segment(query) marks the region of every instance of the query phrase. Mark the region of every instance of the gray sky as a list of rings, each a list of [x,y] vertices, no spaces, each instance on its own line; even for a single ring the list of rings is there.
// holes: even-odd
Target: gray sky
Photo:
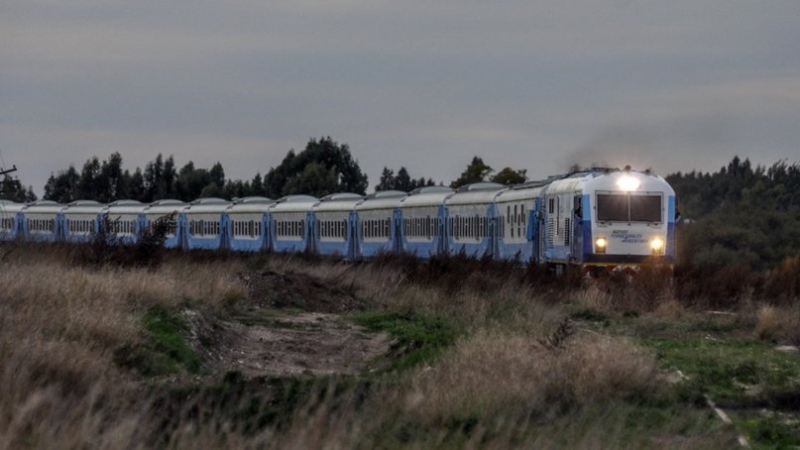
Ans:
[[[41,195],[47,176],[72,164],[79,170],[88,158],[121,152],[126,169],[142,167],[159,153],[173,155],[179,167],[191,160],[201,168],[220,160],[229,179],[249,179],[278,165],[289,149],[302,150],[310,138],[328,136],[348,145],[374,187],[383,168],[406,166],[412,176],[448,182],[458,177],[475,154],[498,171],[505,166],[525,170],[533,180],[564,171],[573,163],[651,168],[663,175],[676,171],[715,171],[737,154],[767,166],[781,159],[800,163],[800,0],[545,1],[418,1],[316,0],[312,1],[202,0],[2,0],[0,10],[0,164],[18,166],[20,180]]]

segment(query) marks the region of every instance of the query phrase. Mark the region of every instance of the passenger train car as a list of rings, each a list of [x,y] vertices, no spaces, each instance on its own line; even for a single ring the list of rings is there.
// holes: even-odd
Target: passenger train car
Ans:
[[[87,242],[99,229],[105,215],[122,241],[133,244],[159,218],[173,214],[177,225],[164,244],[170,248],[241,251],[308,252],[351,259],[367,259],[383,253],[409,253],[425,259],[434,255],[463,253],[470,256],[531,261],[560,269],[567,265],[579,265],[585,268],[635,266],[654,256],[671,263],[675,256],[676,201],[674,192],[664,179],[648,171],[640,172],[627,169],[593,169],[551,179],[509,187],[493,183],[478,183],[455,190],[440,186],[422,188],[410,193],[395,191],[378,192],[366,197],[342,192],[319,199],[302,194],[274,200],[262,197],[250,197],[231,202],[216,198],[203,198],[187,204],[177,200],[160,200],[147,205],[125,199],[106,205],[91,201],[78,201],[66,205],[48,201],[21,204],[0,200],[0,238],[53,242]]]

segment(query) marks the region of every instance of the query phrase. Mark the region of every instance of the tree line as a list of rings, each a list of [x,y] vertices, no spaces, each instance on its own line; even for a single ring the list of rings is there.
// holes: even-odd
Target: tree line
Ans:
[[[120,153],[112,153],[107,160],[101,160],[96,156],[86,161],[80,171],[73,166],[50,175],[44,187],[44,199],[64,203],[82,199],[90,199],[105,203],[121,199],[133,199],[146,203],[161,199],[171,198],[189,202],[198,198],[213,197],[232,199],[250,196],[262,196],[276,199],[287,195],[304,194],[320,197],[339,192],[349,192],[365,195],[369,181],[354,158],[347,144],[341,144],[328,137],[311,139],[302,151],[290,150],[278,166],[271,168],[263,177],[259,171],[251,180],[227,180],[222,164],[218,161],[210,168],[199,168],[191,161],[179,168],[172,156],[166,157],[159,154],[143,168],[137,168],[132,171],[123,168],[123,159]],[[491,181],[507,184],[516,184],[526,181],[525,170],[506,168],[496,173],[476,155],[459,178],[449,184],[454,188],[476,182]],[[410,192],[417,188],[437,184],[433,179],[413,178],[404,166],[396,172],[385,166],[374,191],[395,190]],[[15,189],[2,192],[4,198],[16,201],[31,201],[36,199],[32,189],[24,190],[15,179],[5,184]]]
[[[105,203],[121,199],[133,199],[146,203],[165,198],[177,199],[188,202],[199,198],[216,197],[231,199],[252,196],[262,196],[274,198],[301,193],[320,197],[337,192],[352,192],[364,194],[367,187],[367,177],[361,170],[346,144],[340,144],[328,137],[319,139],[311,139],[303,151],[297,153],[293,150],[289,151],[281,164],[270,169],[264,177],[259,172],[249,181],[227,179],[222,164],[217,161],[210,169],[196,167],[192,160],[178,168],[172,156],[164,157],[160,154],[142,169],[138,167],[132,172],[122,167],[123,159],[119,153],[113,153],[105,162],[93,157],[84,164],[80,172],[72,166],[49,177],[44,188],[44,199],[65,203],[80,199],[90,199]]]
[[[675,190],[679,208],[684,219],[679,229],[678,240],[678,257],[684,266],[709,267],[741,266],[758,270],[772,268],[788,258],[800,256],[800,165],[779,161],[768,167],[759,165],[755,166],[748,159],[742,160],[737,156],[715,173],[692,172],[671,174],[665,178]]]

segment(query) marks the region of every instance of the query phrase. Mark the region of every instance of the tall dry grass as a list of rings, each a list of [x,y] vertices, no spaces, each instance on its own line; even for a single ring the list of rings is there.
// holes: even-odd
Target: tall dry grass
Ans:
[[[545,290],[504,266],[488,267],[486,262],[440,261],[438,270],[452,270],[451,263],[471,269],[451,274],[443,281],[395,264],[355,264],[273,255],[256,262],[204,254],[170,255],[158,269],[75,266],[69,249],[54,247],[15,248],[0,259],[0,448],[133,448],[159,446],[170,448],[284,448],[465,447],[607,448],[623,446],[660,447],[650,436],[632,438],[626,431],[633,412],[628,402],[648,401],[660,394],[655,358],[626,340],[579,333],[569,337],[552,350],[539,343],[559,326],[565,315]],[[270,270],[280,273],[304,273],[317,280],[347,288],[374,309],[405,310],[447,318],[463,331],[461,340],[431,364],[385,378],[320,380],[279,425],[268,423],[256,430],[244,430],[237,416],[214,404],[197,404],[205,398],[189,392],[177,397],[168,394],[171,380],[147,381],[114,366],[113,352],[121,346],[143,340],[141,315],[151,308],[174,310],[187,306],[222,315],[247,292],[238,274],[250,270]],[[592,288],[570,292],[585,296],[584,301],[613,308],[614,293]],[[244,409],[264,407],[270,397],[252,397],[245,390],[240,400]],[[164,402],[172,401],[180,416],[164,430]],[[700,431],[679,443],[689,447],[708,443]]]
[[[765,305],[758,310],[756,317],[756,322],[754,333],[759,339],[767,340],[796,346],[800,346],[800,305],[788,308]]]
[[[119,370],[113,363],[113,352],[123,344],[135,343],[142,339],[141,316],[146,309],[155,307],[169,309],[191,301],[204,308],[219,310],[225,307],[226,300],[243,294],[243,288],[233,274],[242,267],[236,262],[196,264],[181,258],[155,272],[144,269],[95,268],[75,266],[67,250],[57,247],[32,246],[28,252],[23,246],[7,250],[0,269],[0,415],[0,449],[25,448],[133,448],[145,446],[142,436],[149,437],[153,426],[147,413],[147,404],[140,397],[141,387],[132,376]]]
[[[581,408],[615,399],[646,398],[657,395],[660,387],[657,362],[654,356],[623,339],[614,339],[592,334],[579,334],[568,339],[561,348],[550,350],[543,347],[538,341],[514,334],[506,335],[481,332],[462,342],[433,367],[423,369],[413,376],[413,388],[408,398],[406,413],[418,416],[425,422],[441,421],[449,417],[492,417],[509,410],[524,410],[533,416],[547,415],[549,411],[562,411],[572,408]]]

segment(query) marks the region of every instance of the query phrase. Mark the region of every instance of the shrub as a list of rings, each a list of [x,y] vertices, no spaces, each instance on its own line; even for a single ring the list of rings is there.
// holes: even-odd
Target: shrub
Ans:
[[[800,254],[798,256],[787,258],[776,268],[767,272],[764,278],[764,294],[767,300],[777,304],[781,304],[786,305],[797,302],[800,298]]]

